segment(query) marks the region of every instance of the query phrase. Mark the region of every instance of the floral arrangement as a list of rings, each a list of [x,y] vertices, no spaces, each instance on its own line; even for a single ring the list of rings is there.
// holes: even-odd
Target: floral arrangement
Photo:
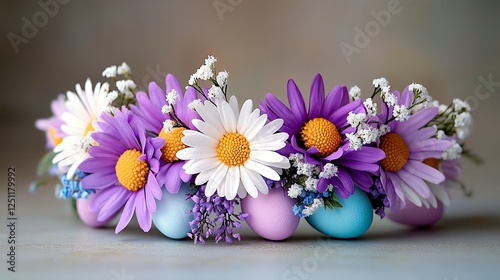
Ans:
[[[116,234],[125,229],[135,214],[140,228],[146,232],[154,225],[166,236],[176,239],[190,237],[196,243],[203,243],[212,236],[216,242],[223,240],[228,243],[242,238],[237,231],[245,220],[258,235],[271,240],[282,240],[292,235],[303,217],[317,230],[332,237],[349,238],[360,236],[370,227],[374,212],[382,218],[386,216],[397,222],[415,226],[431,225],[441,217],[444,205],[449,205],[448,189],[462,184],[457,180],[461,171],[459,162],[462,155],[471,155],[463,146],[471,125],[470,105],[456,98],[449,105],[443,105],[432,99],[424,85],[412,83],[400,92],[393,90],[385,78],[375,79],[373,95],[362,101],[359,87],[336,86],[326,94],[322,76],[318,74],[313,78],[307,108],[302,92],[292,79],[287,84],[288,106],[269,92],[256,109],[252,100],[241,103],[228,90],[228,71],[216,71],[216,58],[209,55],[204,64],[190,78],[184,88],[172,74],[166,75],[165,86],[150,82],[148,92],[138,91],[128,64],[107,67],[102,75],[114,81],[115,89],[108,82],[94,84],[88,79],[84,86],[76,85],[76,91],[60,95],[50,104],[54,116],[36,121],[36,127],[46,133],[48,153],[41,161],[38,173],[58,180],[56,197],[75,201],[80,219],[90,226],[101,227],[117,216]],[[33,184],[33,188],[46,184],[48,179]]]

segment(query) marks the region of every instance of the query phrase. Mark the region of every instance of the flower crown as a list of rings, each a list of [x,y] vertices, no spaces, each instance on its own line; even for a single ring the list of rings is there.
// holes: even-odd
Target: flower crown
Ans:
[[[462,155],[470,155],[463,147],[471,125],[470,105],[459,99],[454,99],[449,106],[432,99],[424,85],[412,83],[401,92],[392,90],[385,77],[373,80],[374,91],[370,97],[362,101],[360,88],[338,85],[326,94],[320,73],[313,78],[307,107],[302,93],[293,80],[287,82],[288,106],[269,92],[256,109],[251,99],[240,104],[236,97],[228,92],[228,71],[216,71],[216,57],[208,56],[203,65],[190,77],[186,87],[182,87],[173,75],[166,75],[165,86],[151,82],[147,92],[137,90],[129,65],[107,67],[102,75],[115,81],[115,90],[106,82],[93,85],[88,79],[83,88],[77,83],[75,91],[60,95],[50,104],[54,116],[36,121],[36,127],[46,133],[48,153],[42,160],[38,172],[57,178],[56,197],[75,200],[78,214],[84,223],[93,227],[104,227],[116,216],[120,216],[114,232],[123,231],[135,215],[141,229],[146,232],[154,225],[166,236],[176,239],[188,237],[201,244],[213,235],[216,243],[223,239],[228,243],[241,238],[237,231],[244,221],[259,235],[270,240],[282,240],[291,237],[302,217],[321,233],[338,238],[353,238],[362,235],[371,225],[374,212],[382,218],[387,215],[394,221],[413,226],[431,225],[441,218],[444,206],[449,204],[448,188],[462,185],[458,180],[461,171],[459,161]],[[34,183],[33,188],[47,182]]]

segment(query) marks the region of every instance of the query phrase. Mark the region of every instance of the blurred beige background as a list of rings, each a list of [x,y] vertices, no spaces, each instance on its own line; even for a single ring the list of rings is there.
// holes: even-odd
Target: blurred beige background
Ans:
[[[0,219],[5,222],[7,166],[17,167],[17,213],[19,217],[20,269],[27,273],[42,271],[53,280],[52,270],[60,268],[61,278],[74,277],[74,269],[92,261],[99,279],[109,279],[126,264],[129,271],[150,265],[152,274],[167,266],[176,271],[179,263],[190,271],[190,263],[176,254],[191,255],[190,240],[178,243],[162,237],[157,231],[144,236],[134,227],[116,237],[111,231],[92,231],[74,219],[66,202],[54,198],[52,187],[39,190],[36,194],[28,193],[28,184],[35,179],[35,168],[45,149],[44,134],[34,128],[34,120],[51,116],[50,101],[90,77],[93,82],[106,80],[100,76],[105,67],[125,61],[131,66],[139,86],[145,87],[150,80],[163,84],[166,73],[172,73],[184,84],[209,53],[219,58],[218,69],[230,71],[229,89],[241,99],[252,98],[256,103],[268,92],[276,93],[284,102],[287,79],[293,78],[304,93],[308,93],[312,76],[322,72],[327,90],[338,84],[359,85],[367,98],[372,90],[372,79],[385,76],[396,90],[414,82],[422,83],[441,103],[449,103],[454,96],[472,101],[475,126],[466,144],[486,161],[482,167],[464,159],[462,180],[475,193],[471,199],[464,198],[459,190],[452,191],[452,203],[440,227],[430,233],[407,232],[385,220],[375,219],[375,226],[360,243],[329,241],[340,252],[330,263],[319,266],[317,274],[331,275],[330,268],[336,267],[336,275],[342,278],[354,271],[372,279],[371,270],[358,270],[359,263],[379,269],[384,260],[387,264],[378,277],[385,277],[395,269],[412,271],[416,263],[428,263],[427,271],[409,276],[433,279],[473,279],[476,272],[461,263],[472,263],[482,275],[498,275],[498,217],[500,138],[497,125],[500,87],[500,3],[496,1],[368,1],[307,1],[299,0],[263,1],[238,0],[170,1],[105,1],[59,0],[62,4],[52,5],[47,13],[38,1],[0,1],[0,86],[0,146],[2,150],[0,157]],[[313,237],[304,238],[300,233],[294,240],[284,243],[273,243],[250,237],[238,247],[200,247],[198,257],[212,269],[223,268],[238,274],[241,263],[258,264],[277,278],[294,264],[299,263],[314,248]],[[206,259],[213,252],[222,258],[230,252],[238,256],[231,260],[232,266]],[[319,235],[301,221],[301,232],[314,236]],[[340,44],[358,49],[346,58]],[[19,279],[34,278],[32,274],[18,274]],[[27,30],[27,22],[38,25],[35,30]],[[203,266],[194,273],[206,274]],[[443,267],[436,266],[444,259],[448,260]],[[253,273],[239,275],[243,278],[253,277]],[[6,241],[6,234],[2,229],[0,237]],[[53,0],[42,0],[41,3],[57,3]],[[128,256],[133,251],[139,261]],[[10,43],[16,36],[17,44]]]

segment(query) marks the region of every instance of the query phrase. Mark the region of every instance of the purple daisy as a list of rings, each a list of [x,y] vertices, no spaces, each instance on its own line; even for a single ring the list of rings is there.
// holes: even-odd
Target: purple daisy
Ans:
[[[99,144],[88,149],[89,158],[82,162],[78,169],[90,174],[82,180],[82,184],[86,189],[97,190],[96,195],[88,207],[92,211],[99,212],[98,220],[103,221],[109,218],[123,207],[123,211],[115,231],[117,233],[124,229],[130,221],[135,211],[140,227],[146,232],[150,230],[152,222],[152,215],[156,210],[156,199],[160,200],[162,196],[161,186],[157,182],[156,176],[160,166],[161,147],[165,144],[162,138],[151,138],[146,136],[146,130],[140,126],[135,116],[123,106],[122,110],[116,109],[113,117],[102,113],[102,121],[97,123],[101,130],[93,133],[92,138]]]
[[[372,174],[378,174],[379,168],[378,162],[384,158],[384,153],[378,148],[364,146],[360,149],[356,150],[351,149],[346,134],[356,130],[348,124],[347,119],[349,112],[359,113],[366,111],[361,100],[350,101],[348,91],[345,86],[337,86],[325,97],[324,85],[321,75],[317,74],[313,80],[310,91],[309,111],[307,111],[302,94],[293,80],[288,80],[287,91],[290,109],[271,94],[267,94],[265,103],[261,101],[261,110],[268,115],[270,121],[281,118],[285,121],[280,131],[288,133],[290,137],[286,147],[279,152],[287,157],[293,154],[302,154],[307,162],[311,164],[320,165],[325,171],[325,164],[328,169],[336,171],[319,179],[317,187],[318,192],[324,192],[330,184],[337,190],[339,196],[345,198],[354,193],[354,186],[355,182],[361,189],[368,192],[373,184]]]
[[[439,140],[434,137],[438,128],[434,126],[426,126],[438,113],[438,107],[430,107],[417,112],[404,121],[398,121],[392,117],[395,106],[404,106],[408,109],[414,100],[414,94],[407,87],[401,95],[396,91],[392,92],[397,97],[398,104],[394,106],[382,106],[382,113],[378,116],[381,121],[385,120],[390,132],[380,137],[379,146],[386,154],[386,158],[381,161],[381,173],[380,180],[389,200],[392,209],[403,208],[408,200],[418,206],[427,205],[436,199],[427,182],[440,185],[446,178],[438,169],[422,161],[430,158],[439,159],[445,150],[450,146],[451,142],[447,140]]]
[[[198,98],[195,88],[189,87],[184,94],[176,78],[169,73],[166,77],[166,93],[174,92],[178,95],[178,99],[173,106],[173,109],[177,118],[175,127],[170,131],[164,130],[163,125],[165,121],[170,119],[171,115],[162,113],[162,108],[169,105],[166,99],[166,94],[157,84],[153,82],[149,84],[149,96],[144,92],[137,93],[137,106],[132,106],[131,109],[146,130],[164,139],[165,143],[161,150],[162,154],[160,163],[160,167],[157,178],[160,185],[165,185],[167,190],[171,193],[177,193],[181,185],[181,182],[190,182],[193,176],[186,173],[182,167],[186,161],[180,160],[175,156],[177,151],[186,147],[180,140],[183,136],[182,132],[186,129],[196,129],[192,124],[192,120],[199,118],[198,114],[188,106],[191,102]]]
[[[51,102],[51,109],[53,116],[49,118],[45,119],[40,119],[35,122],[35,125],[38,129],[46,132],[46,140],[47,138],[46,147],[50,149],[61,143],[63,138],[66,134],[62,131],[61,127],[63,123],[62,116],[67,110],[65,104],[65,96],[61,93],[57,98]]]

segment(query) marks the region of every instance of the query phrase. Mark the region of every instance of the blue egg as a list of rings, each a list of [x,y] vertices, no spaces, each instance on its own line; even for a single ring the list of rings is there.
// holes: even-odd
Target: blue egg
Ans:
[[[156,202],[157,209],[156,210],[152,217],[154,224],[159,231],[166,236],[173,239],[181,239],[187,237],[187,233],[192,232],[189,224],[193,219],[193,214],[186,214],[187,211],[192,209],[194,205],[193,200],[186,200],[186,194],[192,192],[189,184],[183,183],[178,193],[174,194],[169,193],[164,187],[163,190],[163,196],[161,200]]]
[[[373,217],[373,211],[371,203],[366,193],[356,187],[355,193],[346,199],[338,198],[343,207],[331,209],[323,207],[319,207],[313,215],[306,217],[306,221],[315,229],[331,237],[346,239],[359,237],[369,229],[372,223]]]

